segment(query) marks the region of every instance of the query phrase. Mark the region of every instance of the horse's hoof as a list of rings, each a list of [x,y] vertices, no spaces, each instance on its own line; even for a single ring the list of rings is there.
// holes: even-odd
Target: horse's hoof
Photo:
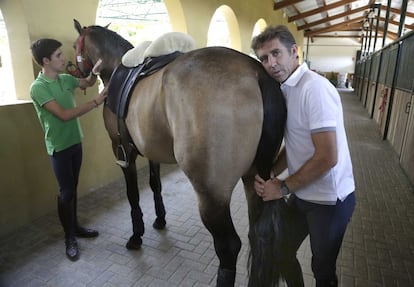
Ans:
[[[162,218],[156,218],[156,219],[153,224],[153,227],[156,229],[160,230],[165,228],[166,224],[166,220],[164,218],[160,219]]]
[[[141,237],[137,236],[138,237],[134,237],[134,234],[128,241],[126,245],[126,248],[129,250],[139,250],[141,248],[142,242],[142,241]]]

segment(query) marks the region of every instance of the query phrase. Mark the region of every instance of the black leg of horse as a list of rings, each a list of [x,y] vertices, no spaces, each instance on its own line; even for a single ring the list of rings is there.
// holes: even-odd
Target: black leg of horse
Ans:
[[[141,209],[139,205],[139,193],[137,181],[137,172],[135,162],[136,157],[131,159],[128,167],[122,169],[125,178],[127,190],[127,195],[131,208],[131,217],[133,230],[133,234],[130,238],[126,245],[127,249],[140,249],[142,242],[142,237],[144,233],[144,229],[143,214]]]
[[[160,164],[152,162],[153,161],[149,161],[150,177],[150,186],[153,192],[154,204],[155,206],[156,218],[152,226],[156,229],[164,229],[166,223],[165,216],[166,214],[164,205],[161,192],[162,188],[160,177]]]
[[[233,287],[235,282],[237,257],[241,248],[241,241],[235,230],[231,217],[230,211],[229,202],[226,203],[220,202],[220,199],[215,200],[208,197],[203,197],[203,195],[199,193],[201,205],[200,206],[200,213],[202,221],[213,237],[215,250],[220,262],[217,277],[217,287]]]

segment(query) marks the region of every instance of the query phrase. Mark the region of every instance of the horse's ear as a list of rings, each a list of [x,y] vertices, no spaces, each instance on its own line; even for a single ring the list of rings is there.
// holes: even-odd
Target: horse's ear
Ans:
[[[108,27],[109,27],[111,23],[108,23],[104,28],[108,29]]]
[[[77,31],[81,36],[82,33],[82,28],[80,23],[75,19],[73,19],[74,23],[74,26]]]

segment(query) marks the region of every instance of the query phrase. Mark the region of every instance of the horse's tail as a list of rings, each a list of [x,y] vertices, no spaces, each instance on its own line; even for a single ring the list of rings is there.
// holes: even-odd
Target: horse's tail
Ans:
[[[264,116],[261,136],[256,155],[255,162],[259,175],[264,179],[269,179],[270,175],[270,171],[272,167],[274,159],[278,152],[282,142],[286,120],[287,113],[285,101],[279,85],[276,81],[266,74],[259,74],[259,84],[261,92],[263,104],[263,112]]]
[[[257,209],[252,211],[252,220],[249,233],[250,249],[250,256],[249,260],[250,268],[250,277],[248,286],[251,287],[267,286],[265,287],[278,286],[281,278],[281,269],[283,258],[285,231],[282,218],[286,210],[286,204],[283,198],[275,201],[264,202],[260,201],[260,204],[256,205]],[[259,75],[259,81],[263,102],[264,118],[263,123],[262,132],[255,160],[255,164],[259,174],[265,180],[269,179],[274,158],[279,150],[282,142],[287,113],[284,99],[278,83],[266,74]]]

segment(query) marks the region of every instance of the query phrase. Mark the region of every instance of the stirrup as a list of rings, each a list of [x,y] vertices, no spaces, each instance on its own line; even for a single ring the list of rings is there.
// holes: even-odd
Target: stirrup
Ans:
[[[129,167],[129,163],[127,159],[126,152],[122,144],[120,144],[117,146],[116,153],[116,159],[117,157],[116,164],[123,168],[127,168]],[[121,160],[119,156],[119,153],[122,152],[122,158],[125,160]]]

